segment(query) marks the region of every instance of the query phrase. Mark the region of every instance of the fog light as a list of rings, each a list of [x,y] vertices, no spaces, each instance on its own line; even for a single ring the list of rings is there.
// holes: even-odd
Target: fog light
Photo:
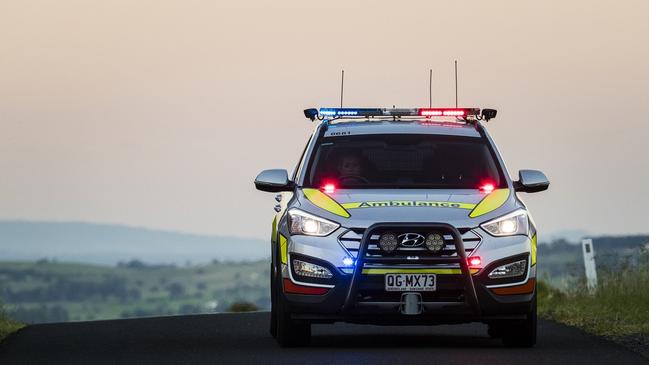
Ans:
[[[382,235],[381,236],[379,242],[379,246],[383,251],[388,253],[392,252],[397,248],[397,244],[398,244],[396,235],[392,233],[386,233]]]
[[[427,248],[431,251],[436,253],[437,252],[441,251],[444,246],[444,240],[442,235],[438,233],[430,233],[427,237],[425,243]]]
[[[322,266],[306,262],[300,260],[294,259],[293,262],[293,268],[296,274],[300,276],[316,278],[321,278],[328,279],[332,277],[330,270]]]
[[[527,266],[527,260],[520,260],[515,262],[497,267],[488,274],[488,277],[492,279],[507,278],[521,276],[525,273]]]

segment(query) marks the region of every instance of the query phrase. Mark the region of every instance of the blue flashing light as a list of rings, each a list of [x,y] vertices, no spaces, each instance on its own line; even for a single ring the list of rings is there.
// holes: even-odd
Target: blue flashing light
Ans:
[[[335,116],[336,114],[336,110],[334,109],[326,109],[322,108],[319,110],[319,114],[326,116]]]
[[[342,261],[343,261],[343,264],[347,267],[353,267],[355,264],[355,260],[349,257],[344,257]]]
[[[375,108],[321,108],[318,113],[323,116],[335,117],[356,116],[381,116],[383,113],[381,109]]]

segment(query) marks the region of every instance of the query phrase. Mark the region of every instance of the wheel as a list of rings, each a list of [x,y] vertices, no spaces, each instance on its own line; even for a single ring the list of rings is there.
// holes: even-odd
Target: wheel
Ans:
[[[270,286],[271,308],[270,323],[269,327],[269,331],[272,337],[276,338],[277,334],[277,323],[276,312],[277,308],[276,299],[277,295],[276,294],[276,290],[275,286],[277,271],[275,267],[271,261],[270,274]]]
[[[511,323],[503,328],[502,337],[502,341],[505,346],[512,347],[532,347],[536,344],[537,330],[537,317],[536,292],[533,298],[531,311],[527,315],[525,320],[518,322]]]
[[[311,324],[307,322],[292,320],[284,299],[280,292],[282,287],[280,275],[278,273],[275,283],[275,316],[276,340],[281,347],[292,347],[308,345],[311,338]]]

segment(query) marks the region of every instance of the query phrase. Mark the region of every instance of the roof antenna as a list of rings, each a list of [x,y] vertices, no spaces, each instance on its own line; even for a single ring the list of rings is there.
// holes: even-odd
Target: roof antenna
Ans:
[[[429,71],[429,108],[432,108],[432,83],[433,71],[431,68]]]
[[[340,106],[342,109],[343,105],[344,87],[344,70],[341,70],[341,83],[340,100]]]
[[[457,68],[457,60],[455,60],[455,106],[457,109],[458,105],[458,87]]]

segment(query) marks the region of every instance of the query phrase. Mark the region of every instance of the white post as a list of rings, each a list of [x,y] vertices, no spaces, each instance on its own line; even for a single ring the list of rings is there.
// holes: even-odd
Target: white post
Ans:
[[[592,239],[582,239],[582,247],[584,262],[587,285],[588,288],[591,293],[595,292],[597,288],[597,276],[596,269],[595,256],[593,244]]]

